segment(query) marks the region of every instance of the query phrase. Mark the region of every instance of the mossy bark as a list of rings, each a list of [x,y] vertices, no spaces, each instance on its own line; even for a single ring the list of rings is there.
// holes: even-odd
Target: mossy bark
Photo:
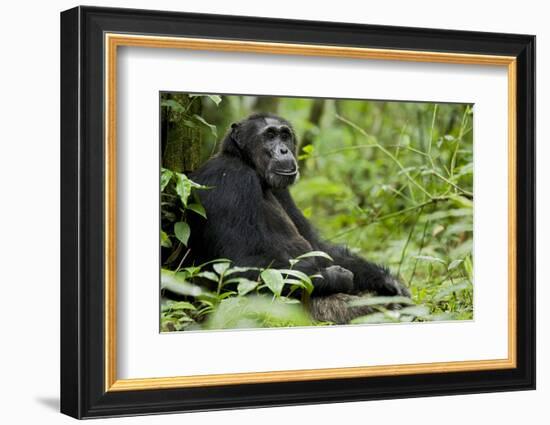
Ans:
[[[201,98],[191,98],[187,95],[179,94],[175,94],[170,97],[184,107],[185,112],[174,111],[170,110],[166,112],[169,116],[167,121],[164,125],[164,148],[162,161],[164,167],[174,171],[186,173],[193,171],[199,166],[200,161],[201,133],[200,128],[196,127],[191,127],[185,123],[187,117],[192,117],[194,114],[201,115],[202,109],[202,105]]]

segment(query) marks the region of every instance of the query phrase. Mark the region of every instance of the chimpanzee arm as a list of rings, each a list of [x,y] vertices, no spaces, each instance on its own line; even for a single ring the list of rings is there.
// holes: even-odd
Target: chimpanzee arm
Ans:
[[[315,230],[294,203],[288,189],[276,191],[277,200],[283,205],[289,216],[293,221],[300,232],[310,243],[314,249],[323,251],[330,255],[334,260],[334,264],[342,267],[353,273],[353,292],[373,291],[380,295],[399,295],[410,296],[410,291],[395,277],[385,268],[370,262],[350,252],[345,247],[333,245],[320,240]]]
[[[400,295],[410,297],[410,292],[387,268],[368,261],[350,252],[347,248],[326,243],[320,243],[320,249],[331,255],[335,263],[352,272],[354,276],[354,291],[358,292],[373,291],[380,295]]]

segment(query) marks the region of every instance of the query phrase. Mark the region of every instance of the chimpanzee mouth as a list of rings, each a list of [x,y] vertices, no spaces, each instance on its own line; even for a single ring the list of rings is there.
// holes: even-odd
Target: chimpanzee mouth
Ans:
[[[287,176],[293,176],[297,175],[298,171],[298,168],[293,168],[295,169],[283,170],[273,170],[274,173],[278,175]]]

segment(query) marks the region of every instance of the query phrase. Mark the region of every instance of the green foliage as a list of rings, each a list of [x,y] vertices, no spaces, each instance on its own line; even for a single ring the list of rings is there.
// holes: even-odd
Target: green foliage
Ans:
[[[161,273],[161,290],[162,294],[161,313],[161,331],[171,331],[189,329],[198,330],[238,328],[305,326],[314,324],[303,304],[313,290],[312,279],[320,277],[307,275],[291,268],[303,258],[315,256],[328,257],[324,252],[316,251],[290,261],[289,269],[276,269],[270,268],[260,269],[252,267],[232,267],[231,262],[225,259],[220,259],[196,266],[182,268],[175,271],[162,268]],[[255,272],[258,276],[255,281],[238,275],[244,272]],[[297,290],[303,291],[302,301],[288,297]]]
[[[374,297],[358,300],[376,308],[375,313],[356,319],[353,323],[370,323],[473,319],[473,170],[472,105],[459,104],[275,98],[244,96],[189,95],[190,101],[179,102],[166,96],[161,100],[162,109],[200,133],[202,163],[217,150],[221,132],[232,123],[260,110],[280,115],[291,121],[302,144],[297,147],[301,178],[291,189],[292,195],[305,216],[313,222],[324,238],[334,243],[344,244],[358,254],[389,267],[412,290],[414,305],[402,300]],[[256,270],[258,279],[243,278],[228,261],[221,260],[211,265],[201,265],[185,269],[180,264],[185,256],[189,230],[185,225],[189,213],[207,216],[195,192],[208,189],[189,180],[185,174],[163,168],[160,178],[162,215],[161,246],[170,253],[163,267],[174,275],[162,274],[170,293],[181,294],[179,300],[163,298],[161,329],[166,330],[303,325],[312,323],[305,312],[315,276],[307,276],[293,269],[296,263],[309,255],[325,256],[317,251],[292,260],[286,270]],[[200,102],[200,114],[186,112],[191,102]],[[312,113],[319,102],[323,103],[320,114]],[[398,303],[405,306],[394,311],[388,305]],[[189,295],[190,288],[199,288],[202,292]],[[302,294],[301,299],[289,298],[295,292]]]

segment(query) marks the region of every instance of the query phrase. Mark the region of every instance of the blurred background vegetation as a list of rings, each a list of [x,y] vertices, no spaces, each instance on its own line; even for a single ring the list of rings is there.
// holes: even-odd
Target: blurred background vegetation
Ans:
[[[217,152],[220,141],[232,122],[238,121],[255,112],[268,112],[280,115],[291,122],[298,138],[298,155],[301,177],[291,189],[293,197],[303,212],[315,225],[324,239],[345,245],[370,260],[386,265],[411,289],[414,303],[423,307],[412,316],[413,320],[463,320],[473,318],[472,253],[473,207],[473,158],[472,105],[458,104],[291,98],[262,96],[193,95],[177,93],[161,93],[161,138],[163,177],[161,187],[163,192],[162,241],[172,258],[163,265],[165,272],[180,272],[181,264],[173,261],[183,255],[189,230],[172,212],[169,197],[179,194],[185,204],[180,210],[202,214],[200,203],[192,201],[192,190],[202,190],[184,177]],[[219,298],[197,303],[196,295],[183,291],[178,299],[163,298],[161,328],[168,331],[201,328],[204,317],[209,317],[221,310]],[[405,321],[381,307],[379,312],[357,323],[372,322]],[[299,324],[284,316],[283,325],[304,325],[303,312],[299,312]],[[193,283],[187,271],[180,280],[186,284]],[[230,299],[242,294],[234,292],[224,297]],[[243,323],[248,327],[254,326],[249,317]],[[167,180],[173,179],[171,191]]]

